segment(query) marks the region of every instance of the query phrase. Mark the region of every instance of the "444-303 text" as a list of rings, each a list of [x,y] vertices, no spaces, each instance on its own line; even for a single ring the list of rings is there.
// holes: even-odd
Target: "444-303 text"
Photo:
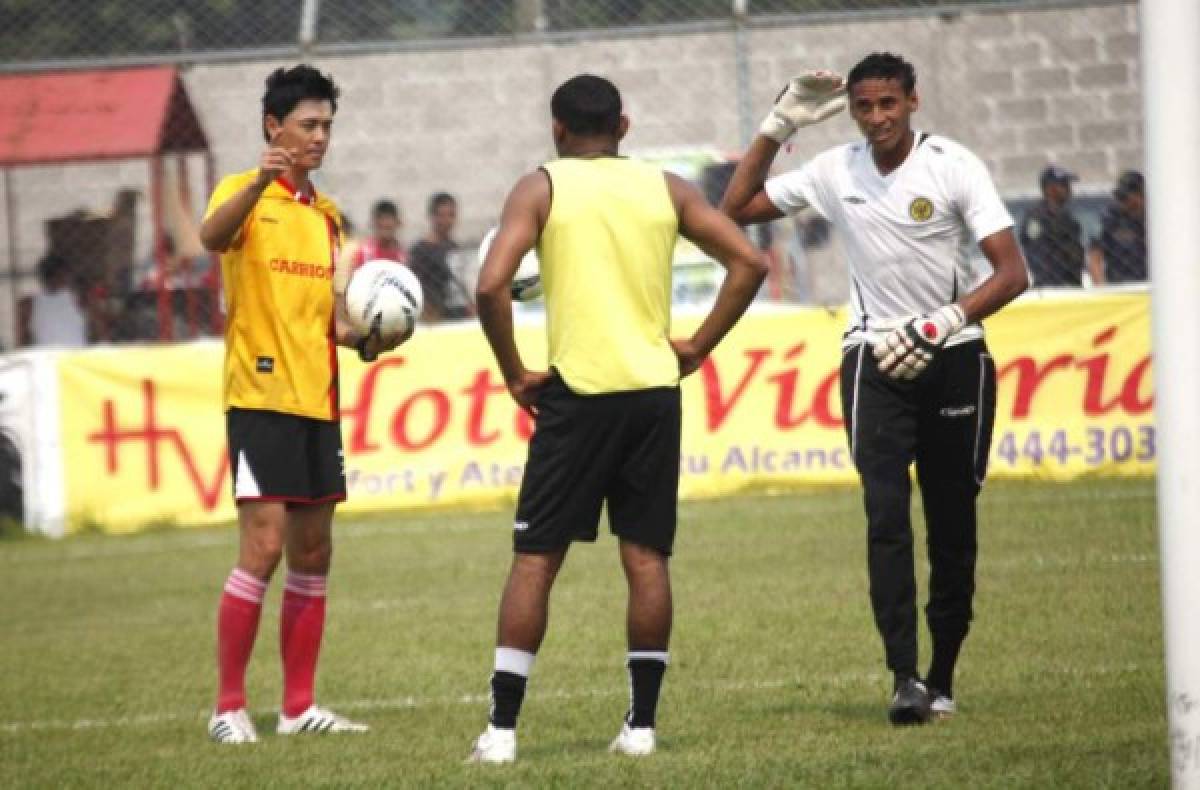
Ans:
[[[1155,426],[1151,424],[1139,424],[1104,427],[1087,427],[1079,434],[1062,429],[1051,431],[1031,430],[1027,432],[1007,431],[1000,435],[994,446],[994,457],[998,461],[1012,467],[1022,463],[1030,463],[1034,465],[1053,464],[1064,466],[1081,461],[1088,466],[1097,466],[1108,463],[1153,462],[1156,456],[1156,443]]]

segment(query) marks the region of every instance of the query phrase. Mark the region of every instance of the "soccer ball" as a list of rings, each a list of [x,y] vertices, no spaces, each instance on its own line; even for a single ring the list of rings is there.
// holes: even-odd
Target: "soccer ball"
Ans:
[[[376,328],[383,338],[394,338],[411,332],[423,307],[423,291],[417,278],[408,266],[391,260],[373,260],[365,263],[353,273],[346,289],[345,301],[348,317],[353,327],[364,335]]]
[[[522,259],[511,283],[511,295],[514,300],[521,301],[530,301],[541,297],[543,292],[540,276],[540,263],[535,250],[531,249]],[[498,229],[493,227],[485,235],[479,247],[478,258],[481,267]]]

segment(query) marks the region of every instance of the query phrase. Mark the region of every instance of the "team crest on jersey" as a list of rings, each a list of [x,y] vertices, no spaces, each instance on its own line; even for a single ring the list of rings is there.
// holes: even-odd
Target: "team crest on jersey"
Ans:
[[[917,197],[910,202],[909,211],[910,217],[914,220],[921,222],[929,220],[933,215],[933,205],[930,199],[923,197]]]

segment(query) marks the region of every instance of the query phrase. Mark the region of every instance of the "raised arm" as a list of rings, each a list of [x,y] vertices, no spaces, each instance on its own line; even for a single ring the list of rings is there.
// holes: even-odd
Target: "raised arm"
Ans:
[[[785,215],[771,202],[765,190],[765,182],[771,166],[780,148],[781,144],[759,133],[755,138],[736,168],[720,204],[720,210],[739,225],[755,224],[781,218]]]
[[[760,253],[728,217],[712,207],[695,187],[674,175],[667,174],[668,187],[679,217],[680,232],[726,268],[727,274],[708,315],[689,339],[671,341],[680,362],[681,373],[686,376],[694,371],[740,318],[753,299],[767,273],[767,267]]]
[[[759,132],[735,170],[720,206],[721,210],[739,224],[752,224],[780,218],[785,214],[771,202],[764,188],[769,170],[781,146],[801,128],[820,122],[841,111],[846,105],[845,88],[841,76],[829,71],[812,71],[793,78],[780,94],[770,112],[760,125]]]
[[[201,225],[199,235],[204,248],[212,252],[224,252],[237,240],[237,236],[264,190],[277,178],[291,167],[297,151],[274,146],[274,141],[261,156],[258,179],[235,193],[206,216]]]

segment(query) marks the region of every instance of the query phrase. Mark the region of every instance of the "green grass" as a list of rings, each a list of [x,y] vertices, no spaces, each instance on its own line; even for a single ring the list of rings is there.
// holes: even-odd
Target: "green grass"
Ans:
[[[573,549],[553,596],[550,633],[538,659],[522,720],[517,766],[467,767],[461,762],[484,721],[496,606],[510,551],[509,514],[430,515],[340,521],[319,694],[323,702],[372,724],[370,735],[283,740],[270,734],[280,687],[277,640],[278,582],[273,585],[248,683],[262,742],[248,748],[208,744],[203,727],[214,688],[213,637],[216,596],[234,557],[233,529],[165,532],[122,538],[88,535],[57,542],[30,540],[0,542],[0,572],[6,592],[0,614],[0,787],[530,786],[961,787],[1162,787],[1168,783],[1158,571],[1152,482],[1092,481],[1073,485],[991,484],[982,497],[976,628],[965,647],[956,684],[961,714],[953,721],[894,731],[883,716],[889,685],[867,603],[863,529],[858,490],[852,488],[685,504],[673,572],[676,589],[675,635],[659,721],[660,752],[647,760],[617,759],[604,752],[628,700],[622,666],[624,591],[612,536]]]

